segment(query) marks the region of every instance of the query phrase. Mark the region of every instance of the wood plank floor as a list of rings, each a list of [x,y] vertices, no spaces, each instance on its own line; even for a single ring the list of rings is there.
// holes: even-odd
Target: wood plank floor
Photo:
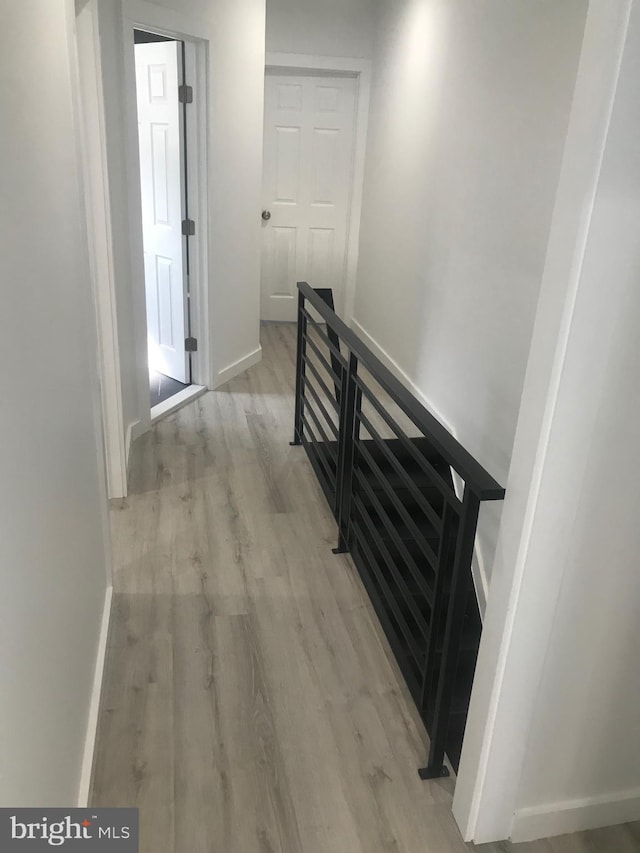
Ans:
[[[463,843],[451,814],[452,780],[422,783],[415,772],[427,755],[427,739],[349,557],[332,555],[336,527],[302,448],[288,446],[292,428],[295,331],[293,326],[263,326],[263,363],[159,423],[133,447],[130,496],[112,507],[115,596],[91,801],[97,806],[138,806],[140,811],[142,853],[456,853],[474,849],[488,853],[631,853],[640,849],[638,827],[620,827],[523,845],[497,844],[475,848]]]

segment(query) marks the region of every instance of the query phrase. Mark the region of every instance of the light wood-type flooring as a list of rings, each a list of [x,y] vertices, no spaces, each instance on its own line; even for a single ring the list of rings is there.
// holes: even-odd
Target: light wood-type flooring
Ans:
[[[517,846],[504,843],[475,848],[463,842],[450,811],[453,781],[420,782],[416,772],[427,756],[427,739],[349,556],[332,555],[336,527],[302,448],[288,446],[292,434],[295,327],[267,324],[262,330],[264,361],[216,392],[209,393],[153,427],[133,446],[129,498],[113,505],[114,604],[94,772],[92,803],[97,806],[136,806],[140,808],[141,853],[457,853],[475,849],[484,853],[631,853],[640,850],[638,826],[618,827]]]

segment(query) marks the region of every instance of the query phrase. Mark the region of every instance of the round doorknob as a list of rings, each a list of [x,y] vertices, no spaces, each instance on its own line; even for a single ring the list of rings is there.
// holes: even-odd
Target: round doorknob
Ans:
[[[261,216],[264,221],[268,221],[271,217],[271,213],[267,210],[263,210]]]

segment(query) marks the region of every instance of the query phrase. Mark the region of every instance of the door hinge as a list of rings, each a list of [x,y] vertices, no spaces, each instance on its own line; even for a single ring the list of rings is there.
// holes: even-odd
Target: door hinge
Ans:
[[[197,352],[198,348],[198,343],[196,337],[187,337],[185,340],[185,352]]]
[[[184,219],[182,222],[182,234],[185,236],[191,236],[195,235],[195,221],[191,219]]]
[[[193,103],[193,87],[186,85],[181,85],[178,87],[179,103]]]

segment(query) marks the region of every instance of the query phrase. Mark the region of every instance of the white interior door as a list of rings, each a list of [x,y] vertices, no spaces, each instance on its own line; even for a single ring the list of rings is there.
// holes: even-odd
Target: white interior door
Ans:
[[[178,61],[180,45],[175,41],[135,44],[136,75],[140,162],[149,363],[150,368],[184,383],[188,382],[188,356],[185,350],[187,307],[186,283],[183,268],[182,204],[183,192],[183,172],[181,164],[181,126],[178,93]]]
[[[297,302],[296,281],[305,279],[313,287],[329,287],[333,289],[336,309],[342,309],[345,279],[348,218],[353,176],[353,152],[356,98],[356,78],[348,77],[267,73],[265,80],[265,111],[261,286],[262,296],[262,318],[266,320],[292,321],[296,319]]]

